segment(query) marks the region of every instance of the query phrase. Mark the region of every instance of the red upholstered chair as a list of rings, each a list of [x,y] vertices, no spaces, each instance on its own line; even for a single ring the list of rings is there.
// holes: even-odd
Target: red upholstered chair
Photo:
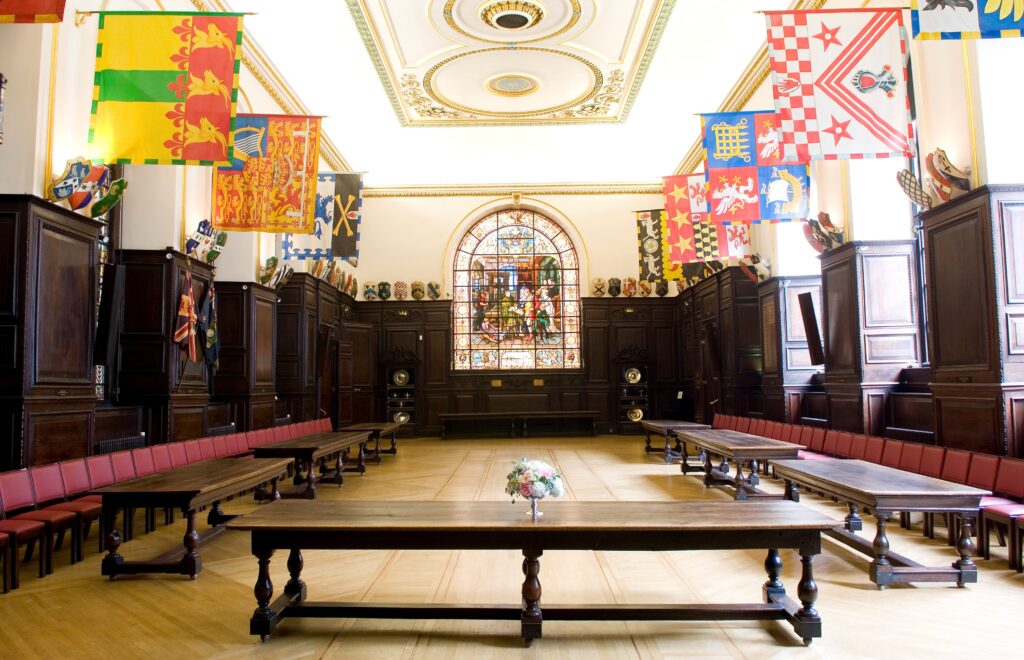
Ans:
[[[880,464],[884,449],[885,440],[883,438],[875,436],[868,436],[866,443],[866,447],[865,451],[864,460],[874,463]]]
[[[922,444],[914,442],[904,442],[899,464],[899,469],[911,472],[918,472],[920,467],[924,451],[926,446]]]
[[[10,578],[11,559],[10,538],[8,535],[0,533],[0,562],[2,562],[2,593],[7,594],[10,588],[9,582]]]
[[[800,433],[796,442],[808,448],[810,448],[812,438],[814,431],[814,427],[804,426],[800,428]]]
[[[989,532],[994,525],[1000,530],[1005,527],[1008,531],[1009,543],[1009,563],[1011,568],[1021,570],[1020,560],[1021,550],[1018,544],[1018,534],[1019,518],[1024,515],[1024,505],[1020,501],[1024,496],[1024,460],[1002,457],[999,461],[999,466],[994,488],[994,492],[999,496],[1007,496],[1015,499],[999,503],[994,502],[995,498],[983,498],[979,523],[980,554],[986,559],[990,559],[989,548]]]
[[[289,439],[285,427],[281,426],[273,427],[271,430],[272,440],[273,443],[281,442]]]
[[[752,423],[750,432],[753,435],[764,437],[767,425],[767,421],[763,419],[757,419]]]
[[[884,443],[884,447],[880,463],[885,466],[895,468],[899,468],[900,460],[904,445],[903,441],[891,439],[887,439]]]
[[[795,443],[798,441],[800,433],[800,427],[797,425],[788,423],[783,425],[782,437],[781,439],[788,442]]]
[[[208,437],[197,440],[199,447],[201,456],[201,460],[210,460],[218,457],[217,456],[213,438]]]
[[[110,455],[100,455],[88,457],[85,460],[88,471],[91,488],[94,489],[101,488],[112,484],[117,481],[113,468]]]
[[[329,417],[324,417],[319,420],[319,425],[318,430],[321,432],[332,432],[333,428],[331,420]]]
[[[164,444],[151,446],[155,470],[158,472],[164,472],[173,469],[174,465],[170,449],[170,445]]]
[[[246,453],[245,434],[241,433],[237,433],[224,436],[227,454],[226,457],[234,457]]]
[[[132,450],[132,456],[137,477],[142,477],[151,475],[157,472],[153,455],[152,447],[143,447]]]
[[[836,456],[844,458],[849,458],[851,454],[851,449],[853,434],[849,432],[838,432],[835,453]]]
[[[137,476],[131,451],[126,450],[111,454],[110,457],[116,483],[118,483],[136,478]]]
[[[739,417],[737,423],[735,430],[739,432],[749,432],[753,419],[743,417]]]
[[[851,438],[851,445],[849,458],[860,460],[864,460],[866,455],[868,435],[860,434],[853,434]]]
[[[966,483],[973,454],[969,451],[953,449],[947,449],[946,451],[940,478],[944,480],[962,484]],[[930,538],[935,538],[934,522],[938,514],[926,513],[925,520],[924,533]],[[942,513],[942,517],[946,524],[947,530],[947,541],[951,546],[954,542],[954,531],[951,524],[950,516]]]
[[[824,443],[822,447],[822,453],[833,456],[837,455],[837,448],[839,432],[834,430],[827,430],[825,434]]]
[[[816,452],[822,452],[825,438],[827,430],[823,428],[814,428],[812,432],[811,439],[809,446],[809,450]]]
[[[188,465],[189,461],[184,442],[178,441],[166,445],[169,452],[173,468],[180,468]]]
[[[941,478],[946,449],[942,447],[932,446],[925,446],[922,451],[920,464],[917,470],[921,475],[937,478]]]
[[[713,419],[712,424],[712,428],[718,429],[727,428],[727,416],[724,414],[716,412]]]
[[[214,458],[224,458],[230,456],[232,452],[228,441],[229,436],[217,436],[212,439]]]
[[[998,471],[999,457],[994,455],[978,453],[974,453],[971,459],[966,481],[967,485],[973,487],[991,491],[995,488],[995,484]]]
[[[74,512],[78,517],[78,523],[80,543],[77,547],[77,560],[81,561],[84,554],[84,539],[87,538],[93,521],[101,519],[102,506],[99,502],[83,500],[66,501],[67,494],[59,463],[30,468],[29,472],[35,495],[37,506],[57,510]],[[103,536],[102,521],[100,535]]]
[[[47,575],[53,572],[53,544],[56,537],[56,549],[60,550],[66,533],[71,532],[71,564],[78,560],[80,537],[79,517],[75,512],[50,509],[36,509],[36,500],[30,476],[27,470],[17,470],[0,474],[0,499],[3,503],[5,514],[13,520],[25,520],[45,523],[46,529],[45,563]],[[29,509],[11,516],[10,513],[24,509]]]
[[[27,520],[8,520],[0,519],[0,536],[5,540],[5,560],[4,591],[7,592],[8,574],[10,589],[17,589],[20,584],[20,564],[18,552],[18,547],[24,545],[26,549],[26,561],[30,560],[37,540],[40,544],[39,561],[39,578],[45,577],[46,561],[46,553],[44,549],[48,544],[47,527],[43,522]],[[0,499],[0,515],[3,511],[3,503]]]
[[[194,439],[192,440],[188,440],[183,443],[188,463],[191,464],[201,462],[204,458],[200,449],[199,439]]]

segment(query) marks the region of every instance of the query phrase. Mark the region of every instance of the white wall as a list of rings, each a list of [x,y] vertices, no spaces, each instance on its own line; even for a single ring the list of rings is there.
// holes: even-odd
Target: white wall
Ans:
[[[0,43],[0,71],[8,79],[5,95],[4,142],[0,147],[0,193],[40,193],[42,189],[42,177],[45,148],[46,116],[46,104],[39,101],[48,94],[50,49],[53,26],[19,25],[4,25]]]

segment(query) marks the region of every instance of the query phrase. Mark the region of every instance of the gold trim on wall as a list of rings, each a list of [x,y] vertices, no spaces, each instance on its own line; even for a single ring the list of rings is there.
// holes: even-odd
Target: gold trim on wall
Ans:
[[[188,165],[183,165],[181,171],[182,178],[181,189],[181,212],[180,235],[180,241],[179,250],[184,253],[187,239],[186,218],[187,190]]]
[[[546,184],[526,183],[463,185],[421,185],[365,188],[362,194],[363,198],[399,198],[478,197],[522,195],[608,195],[663,194],[663,185],[660,181],[650,183],[560,183]]]
[[[975,109],[971,71],[969,44],[968,40],[961,40],[964,79],[967,107],[969,139],[971,158],[971,179],[972,187],[978,187],[980,183],[980,163],[976,131]]]
[[[55,111],[55,98],[59,33],[60,23],[52,24],[52,36],[50,69],[48,86],[46,142],[45,146],[43,179],[42,184],[42,196],[47,199],[55,174],[53,170],[53,131]]]

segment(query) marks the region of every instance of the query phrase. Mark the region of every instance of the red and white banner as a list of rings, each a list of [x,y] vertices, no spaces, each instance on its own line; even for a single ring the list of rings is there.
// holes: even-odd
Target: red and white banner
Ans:
[[[912,155],[914,135],[910,119],[906,64],[906,47],[901,9],[886,9],[798,11],[766,12],[769,54],[785,162],[805,162],[809,159],[873,158]]]

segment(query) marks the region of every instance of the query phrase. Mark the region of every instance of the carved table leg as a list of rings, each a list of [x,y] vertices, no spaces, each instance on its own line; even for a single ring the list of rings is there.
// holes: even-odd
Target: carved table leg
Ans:
[[[711,461],[711,457],[709,453],[704,452],[703,454],[704,474],[704,483],[705,487],[710,487],[714,481],[712,474],[713,467]]]
[[[533,640],[542,637],[542,626],[543,618],[540,604],[541,594],[541,585],[539,579],[540,564],[539,559],[543,551],[539,549],[524,549],[523,571],[525,578],[522,588],[522,597],[523,601],[521,617],[521,633],[526,645],[530,646]]]
[[[800,492],[798,484],[794,481],[787,479],[785,482],[785,491],[784,498],[791,501],[798,502],[800,501]]]
[[[306,599],[306,584],[300,578],[304,563],[303,557],[299,548],[292,548],[287,561],[287,565],[290,576],[290,579],[284,588],[284,592],[290,596],[292,596],[295,601],[300,602]]]
[[[976,548],[973,538],[973,528],[975,520],[973,515],[962,514],[959,535],[956,546],[960,559],[953,563],[953,567],[960,571],[957,581],[957,586],[963,588],[966,582],[977,582],[977,567],[972,558]],[[1014,561],[1014,554],[1011,554],[1011,565]]]
[[[316,486],[317,480],[316,471],[313,466],[314,461],[305,462],[307,468],[305,483],[305,488],[302,493],[302,497],[305,499],[315,499],[317,487]]]
[[[747,479],[744,475],[744,463],[741,461],[737,461],[735,466],[736,468],[736,475],[734,481],[734,485],[735,489],[734,494],[734,499],[739,500],[743,500],[747,499],[748,493],[748,483]]]
[[[768,575],[768,579],[763,586],[763,593],[765,602],[770,603],[774,598],[778,598],[785,595],[785,588],[780,578],[783,567],[783,563],[778,549],[770,549],[764,563],[765,569]]]
[[[803,607],[795,614],[797,621],[804,624],[816,624],[820,626],[820,615],[813,605],[818,597],[818,588],[813,575],[813,555],[801,554],[802,574],[798,587],[797,596]],[[810,645],[812,638],[804,635],[803,639],[804,645]]]
[[[277,616],[269,606],[273,595],[273,585],[270,575],[269,566],[274,550],[270,549],[253,550],[258,559],[259,570],[254,589],[254,594],[257,602],[257,606],[250,621],[250,630],[252,634],[259,634],[262,641],[267,639],[276,626]]]
[[[890,583],[893,570],[891,563],[887,556],[890,549],[890,543],[886,531],[888,513],[875,510],[876,522],[876,535],[873,541],[873,550],[876,558],[871,562],[870,576],[881,591]]]
[[[232,518],[233,516],[226,515],[222,510],[220,501],[215,501],[211,506],[207,518],[207,524],[212,527],[223,524]]]
[[[747,479],[747,483],[751,486],[757,486],[760,482],[758,474],[759,466],[759,462],[756,460],[751,460],[749,464],[749,475]]]
[[[339,452],[336,458],[336,461],[334,479],[339,487],[340,488],[343,484],[344,461],[343,452]],[[348,450],[346,449],[344,453],[347,454]]]
[[[305,480],[302,475],[302,471],[305,469],[311,472],[312,470],[312,465],[308,464],[304,461],[300,460],[296,460],[293,481],[293,485],[297,486],[302,485]]]
[[[107,532],[105,545],[108,553],[103,559],[101,565],[101,575],[109,576],[111,580],[115,579],[118,573],[118,568],[124,561],[123,556],[117,552],[121,542],[121,539],[116,522],[118,509],[104,506],[102,514],[104,517],[104,524]]]
[[[677,435],[677,448],[678,446],[681,462],[680,469],[683,474],[689,473],[688,464],[688,460],[689,456],[687,447],[686,443],[680,443]]]
[[[854,503],[849,503],[849,513],[845,519],[845,526],[847,530],[852,532],[859,531],[863,528],[863,522],[858,511],[858,505]]]
[[[183,538],[183,544],[186,550],[185,554],[181,560],[181,573],[189,576],[194,580],[197,574],[201,569],[201,559],[196,549],[199,542],[199,534],[196,527],[196,511],[193,509],[182,509],[183,516],[186,518],[186,531]]]
[[[271,501],[279,501],[282,497],[279,488],[279,478],[276,477],[271,480],[271,490],[267,498]]]
[[[655,452],[656,450],[652,448],[651,443],[651,436],[650,431],[647,430],[645,440],[645,453],[649,454]]]

